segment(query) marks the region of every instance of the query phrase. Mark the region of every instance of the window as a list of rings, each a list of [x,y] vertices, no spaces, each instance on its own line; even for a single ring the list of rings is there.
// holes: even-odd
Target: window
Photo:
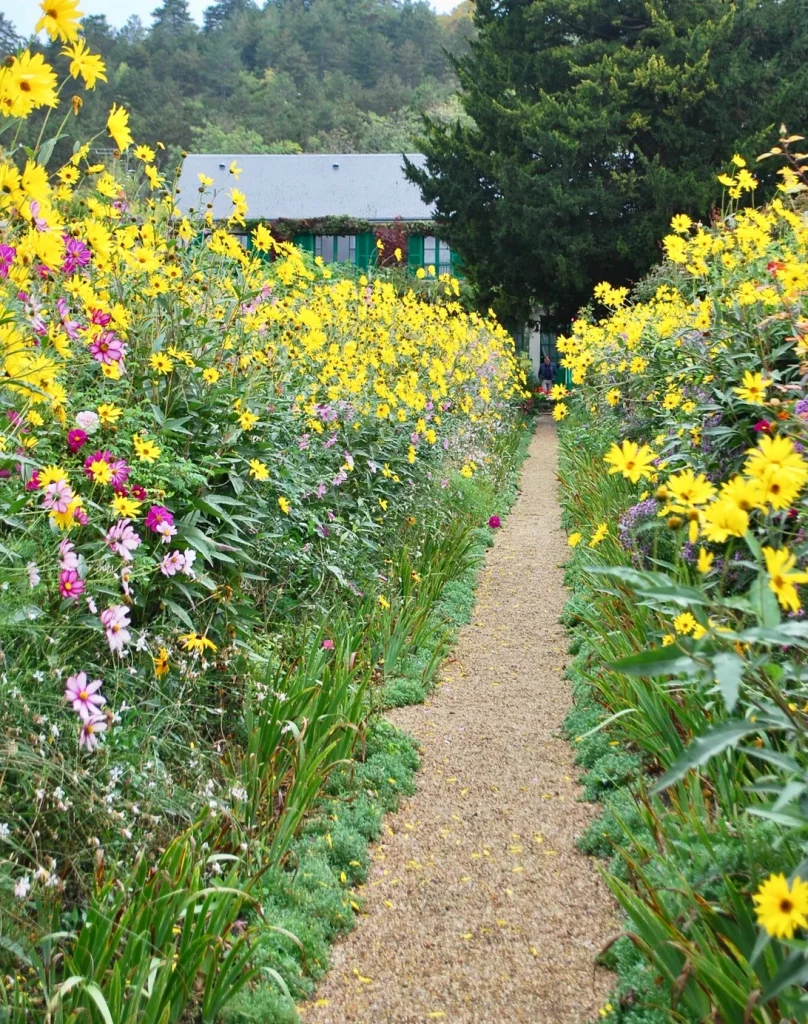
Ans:
[[[321,257],[324,263],[341,262],[349,262],[354,263],[356,259],[356,235],[347,235],[345,236],[316,236],[314,243],[314,254]]]
[[[423,258],[424,266],[435,266],[437,273],[451,273],[451,254],[449,245],[446,242],[439,240],[434,236],[426,236],[424,239],[424,256]]]
[[[437,239],[433,236],[426,236],[424,239],[424,265],[427,266],[436,264]]]

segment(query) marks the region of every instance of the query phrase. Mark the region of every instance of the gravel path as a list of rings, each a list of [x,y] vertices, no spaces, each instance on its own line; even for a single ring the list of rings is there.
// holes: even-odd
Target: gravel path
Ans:
[[[618,929],[612,903],[593,862],[575,849],[574,842],[595,811],[581,802],[570,747],[557,735],[570,702],[569,684],[561,678],[567,644],[558,620],[565,598],[560,565],[567,557],[556,494],[556,436],[550,419],[541,419],[523,470],[521,494],[488,555],[481,575],[473,621],[463,629],[456,650],[443,667],[440,686],[425,705],[395,711],[390,718],[420,740],[423,758],[417,794],[386,820],[386,836],[373,850],[374,864],[362,893],[366,906],[355,931],[333,949],[333,965],[312,1002],[299,1008],[306,1024],[425,1024],[438,1019],[450,1024],[584,1024],[597,1016],[610,988],[610,974],[594,965],[597,952]]]

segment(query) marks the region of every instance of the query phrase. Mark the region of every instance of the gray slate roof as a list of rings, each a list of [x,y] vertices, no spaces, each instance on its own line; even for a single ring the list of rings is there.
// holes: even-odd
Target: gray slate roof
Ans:
[[[433,208],[423,202],[419,189],[404,177],[401,154],[318,154],[284,155],[189,154],[184,161],[179,183],[178,205],[184,210],[198,207],[200,196],[198,174],[203,173],[214,180],[214,188],[218,193],[214,200],[214,217],[225,220],[233,207],[227,193],[235,186],[246,195],[249,219],[305,219],[329,216],[344,216],[373,221],[388,221],[398,217],[408,220],[432,220]],[[228,171],[233,159],[243,171],[237,182]],[[426,160],[421,154],[410,154],[409,159],[416,165],[422,166]]]

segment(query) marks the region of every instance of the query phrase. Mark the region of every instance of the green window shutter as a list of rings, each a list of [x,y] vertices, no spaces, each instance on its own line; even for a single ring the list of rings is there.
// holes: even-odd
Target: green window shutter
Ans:
[[[450,255],[451,271],[454,276],[462,276],[463,270],[463,262],[461,256],[454,249],[450,249]]]
[[[414,268],[423,267],[424,263],[424,240],[423,236],[415,235],[408,236],[407,261],[408,266]]]
[[[294,244],[305,251],[314,254],[314,234],[299,234],[294,236]]]
[[[374,254],[375,240],[372,233],[361,233],[356,235],[356,255],[355,259],[357,267],[367,269],[370,265]]]

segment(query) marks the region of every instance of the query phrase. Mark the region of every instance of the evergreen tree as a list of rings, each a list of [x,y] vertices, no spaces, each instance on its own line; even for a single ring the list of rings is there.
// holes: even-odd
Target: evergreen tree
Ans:
[[[457,62],[463,108],[474,122],[453,125],[432,121],[425,126],[426,170],[408,169],[427,201],[434,202],[447,239],[458,249],[485,302],[494,302],[504,315],[522,315],[538,304],[564,318],[574,313],[601,279],[623,284],[638,279],[659,256],[658,243],[675,211],[706,219],[721,193],[715,175],[736,151],[754,157],[769,146],[781,121],[797,129],[808,125],[808,7],[797,0],[475,0],[478,37],[467,56]]]

